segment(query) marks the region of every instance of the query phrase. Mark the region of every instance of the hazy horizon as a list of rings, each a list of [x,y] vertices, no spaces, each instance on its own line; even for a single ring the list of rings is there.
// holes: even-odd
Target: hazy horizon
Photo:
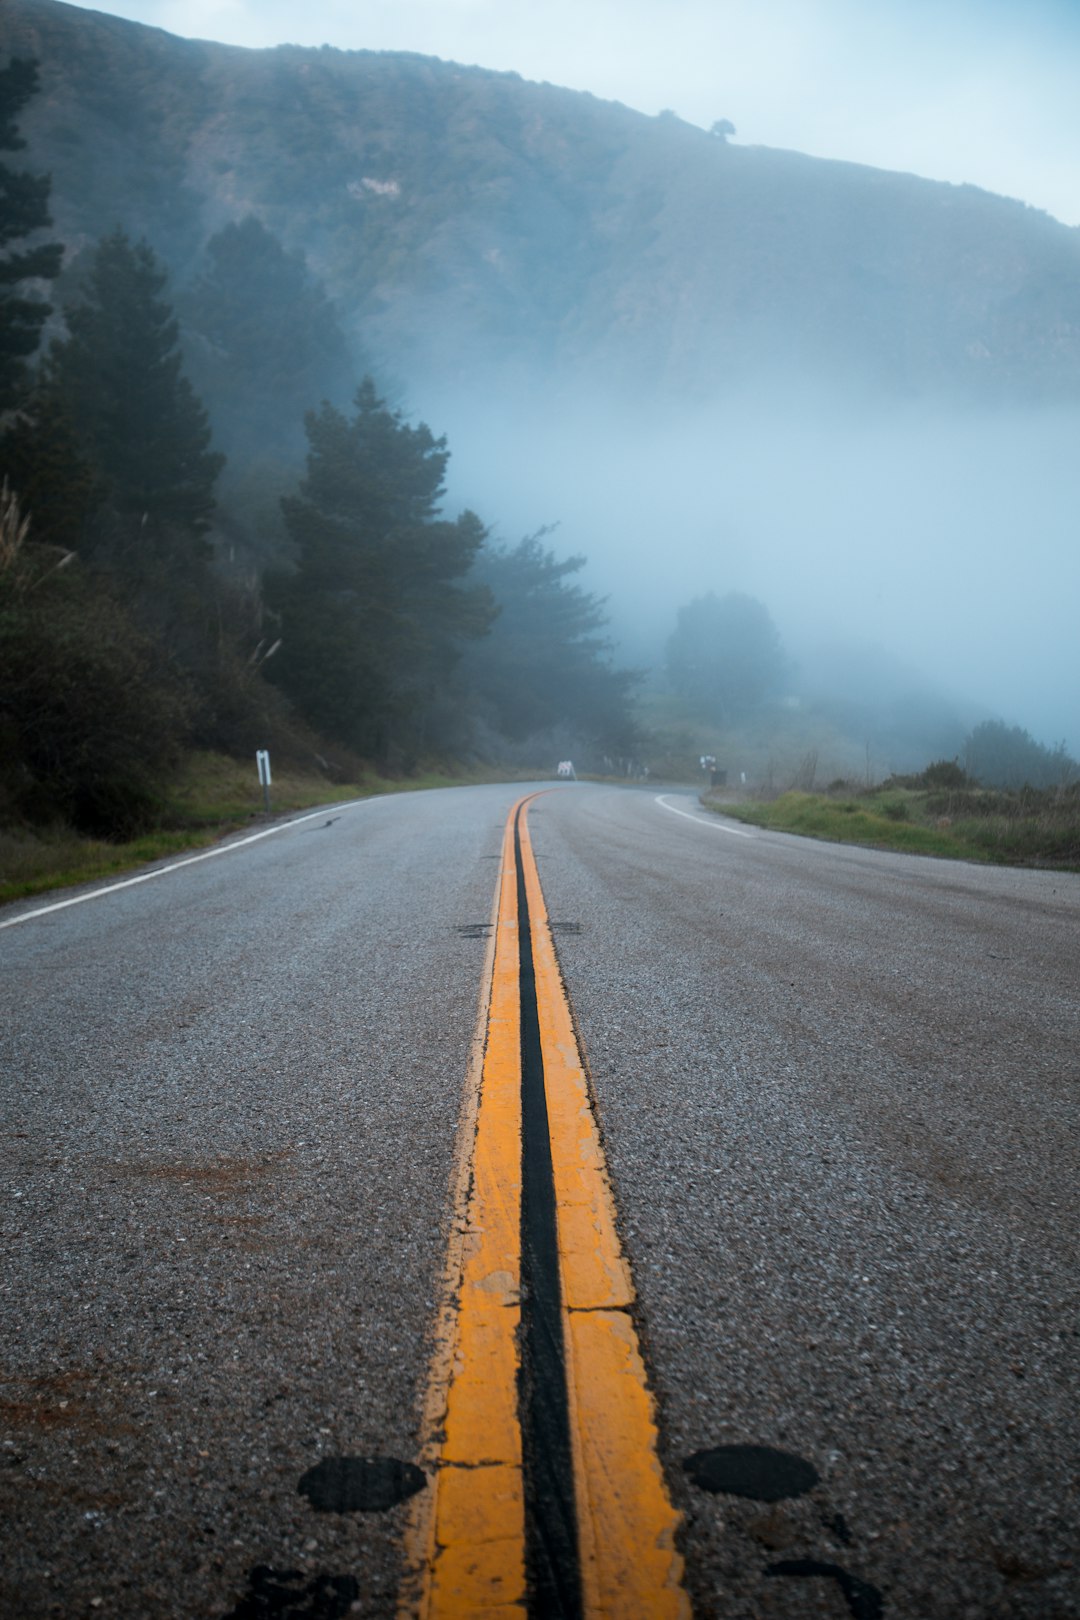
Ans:
[[[644,648],[659,656],[679,608],[705,592],[743,591],[764,601],[794,656],[845,642],[880,649],[881,666],[906,667],[970,712],[992,714],[1080,757],[1080,663],[1073,646],[1080,574],[1075,528],[1080,506],[1080,408],[898,404],[823,373],[812,383],[781,380],[685,403],[670,391],[647,408],[605,390],[602,378],[584,372],[558,383],[543,366],[499,379],[473,367],[456,379],[413,373],[395,402],[450,440],[448,506],[471,505],[505,544],[556,523],[548,542],[559,555],[582,553],[589,559],[582,583],[608,598],[613,630],[635,661]],[[683,117],[732,116],[741,138],[754,138],[720,75],[713,102],[697,101],[701,56],[686,45],[716,15],[696,0],[676,5],[665,23],[655,3],[628,4],[614,60],[605,63],[595,33],[612,14],[608,0],[592,0],[582,9],[573,76],[558,4],[548,10],[542,39],[525,26],[540,10],[523,0],[494,25],[491,0],[407,0],[402,6],[315,4],[298,13],[272,0],[256,12],[247,0],[132,0],[109,11],[185,32],[264,43],[281,33],[453,53],[538,76],[544,71],[643,106],[662,84]],[[972,119],[947,150],[961,178],[986,110],[983,97],[1017,32],[1009,8],[989,5],[980,46],[965,54],[976,7],[885,6],[873,25],[847,0],[815,0],[805,13],[785,2],[765,32],[748,4],[724,8],[723,23],[743,53],[732,86],[787,85],[790,118],[823,135],[821,93],[851,87],[848,124],[833,123],[840,156],[872,162],[874,124],[863,103],[869,82],[905,85],[913,15],[929,29],[917,83]],[[1013,60],[1018,107],[1042,83],[1047,113],[1056,107],[1060,76],[1079,61],[1080,16],[1045,0],[1026,13],[1030,23]],[[1040,149],[1035,127],[1005,120],[999,102],[996,117],[1026,162]],[[1063,161],[1075,150],[1074,184],[1080,184],[1080,119],[1075,114],[1055,132]],[[823,82],[812,71],[844,22],[852,28]],[[922,148],[913,135],[929,104],[915,100],[908,111],[911,163]],[[651,37],[662,44],[647,72],[643,46]],[[873,54],[890,41],[897,48],[887,63]],[[424,332],[412,331],[413,353],[424,353]]]
[[[796,659],[813,649],[843,643],[879,646],[883,666],[900,664],[974,716],[998,718],[1080,758],[1080,662],[1074,649],[1076,603],[1080,600],[1080,550],[1073,541],[1080,500],[1080,409],[962,409],[861,400],[858,407],[821,391],[744,393],[704,409],[668,403],[642,414],[587,389],[546,393],[539,379],[513,404],[495,391],[487,398],[430,386],[415,414],[449,437],[448,507],[472,506],[495,528],[494,541],[508,545],[546,525],[558,525],[544,542],[559,555],[586,554],[581,583],[607,597],[613,631],[633,653],[648,645],[660,652],[680,606],[707,592],[742,591],[765,602]]]

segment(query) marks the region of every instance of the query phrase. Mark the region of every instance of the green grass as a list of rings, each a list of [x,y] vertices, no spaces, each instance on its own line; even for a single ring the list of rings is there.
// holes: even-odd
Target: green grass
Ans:
[[[1080,788],[1056,793],[919,790],[894,783],[874,790],[845,789],[824,795],[791,790],[773,799],[728,801],[723,795],[704,795],[705,804],[721,813],[752,824],[829,841],[984,862],[1043,866],[1080,872]],[[43,828],[16,825],[0,829],[0,903],[115,876],[144,864],[209,846],[228,834],[267,821],[253,763],[212,754],[194,754],[170,787],[157,829],[123,844],[86,838],[61,825]],[[376,794],[437,788],[485,781],[531,779],[530,772],[432,770],[405,778],[385,779],[372,774],[348,783],[333,783],[323,776],[294,770],[276,770],[271,797],[271,817]]]
[[[831,795],[789,791],[771,800],[725,802],[720,795],[703,795],[704,805],[727,816],[762,827],[828,841],[973,861],[1050,867],[1080,871],[1080,797],[1076,792],[1011,795],[968,793],[962,796],[965,815],[948,814],[943,794],[892,787]]]
[[[152,833],[136,840],[116,844],[81,837],[67,829],[49,829],[39,833],[22,830],[0,830],[0,903],[39,894],[56,888],[76,885],[114,876],[142,864],[213,843],[217,835],[213,832],[177,831]]]
[[[161,813],[159,827],[134,840],[116,843],[83,837],[62,824],[37,829],[23,824],[0,828],[0,903],[114,876],[153,861],[212,845],[227,834],[268,821],[253,763],[205,753],[191,755],[169,789]],[[385,779],[372,774],[350,783],[333,783],[321,775],[275,768],[271,794],[271,818],[374,794],[431,789],[499,778],[499,772],[472,773],[433,769],[402,779]]]

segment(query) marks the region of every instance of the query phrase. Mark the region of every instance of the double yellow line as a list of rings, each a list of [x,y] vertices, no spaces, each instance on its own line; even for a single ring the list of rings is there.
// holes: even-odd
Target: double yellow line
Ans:
[[[537,1546],[545,1541],[534,1479],[547,1442],[532,1426],[530,1383],[530,1316],[538,1297],[527,1187],[523,1254],[523,1074],[528,1098],[529,1040],[540,1055],[554,1198],[556,1335],[565,1384],[566,1502],[574,1545],[552,1556],[569,1567],[567,1606],[546,1611],[625,1620],[682,1620],[690,1614],[675,1537],[678,1517],[670,1501],[657,1454],[655,1414],[632,1316],[634,1285],[618,1238],[611,1187],[552,938],[528,831],[526,798],[512,809],[504,834],[494,928],[485,977],[488,992],[476,1039],[456,1179],[455,1212],[424,1419],[426,1431],[421,1457],[432,1486],[414,1500],[399,1614],[412,1620],[528,1614],[527,1586],[537,1587]]]

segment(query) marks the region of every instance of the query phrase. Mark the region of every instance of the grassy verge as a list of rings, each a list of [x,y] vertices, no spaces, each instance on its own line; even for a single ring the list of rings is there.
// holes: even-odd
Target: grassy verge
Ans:
[[[262,796],[252,764],[212,754],[195,754],[188,759],[162,807],[158,827],[137,839],[115,843],[84,837],[63,825],[35,829],[24,825],[0,828],[0,903],[120,874],[146,863],[211,845],[228,834],[267,821]],[[322,775],[276,769],[271,792],[271,817],[376,794],[460,785],[481,777],[435,771],[390,781],[371,774],[356,782],[334,784]]]
[[[829,841],[959,859],[1080,871],[1080,793],[1076,788],[1058,791],[1005,793],[974,789],[948,793],[888,787],[862,792],[819,794],[791,791],[769,801],[724,802],[718,795],[704,795],[703,803],[723,814],[763,827]]]

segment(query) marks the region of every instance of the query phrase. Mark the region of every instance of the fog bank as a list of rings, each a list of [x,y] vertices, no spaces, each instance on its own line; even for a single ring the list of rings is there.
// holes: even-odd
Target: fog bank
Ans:
[[[582,389],[559,394],[536,382],[461,395],[435,388],[418,392],[426,420],[450,438],[450,502],[473,505],[508,543],[545,524],[560,524],[551,543],[559,553],[582,552],[589,558],[587,584],[608,596],[614,631],[632,657],[659,656],[679,606],[705,591],[742,590],[765,601],[793,653],[835,640],[875,643],[886,660],[906,663],[970,710],[993,714],[1080,755],[1080,662],[1075,641],[1080,588],[1080,412],[1060,408],[986,411],[845,401],[792,390],[741,398],[714,407],[657,410]]]

